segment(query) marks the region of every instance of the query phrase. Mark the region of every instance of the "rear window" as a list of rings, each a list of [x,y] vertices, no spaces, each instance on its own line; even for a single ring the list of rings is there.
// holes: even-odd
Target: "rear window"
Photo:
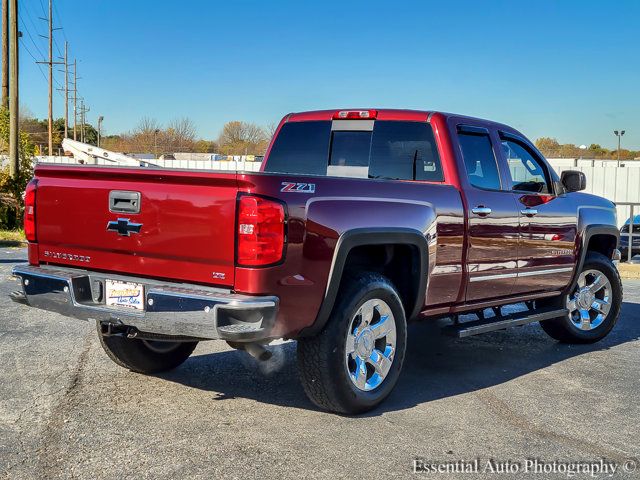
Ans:
[[[337,130],[332,132],[331,151],[329,159],[329,165],[327,169],[327,175],[331,176],[353,178],[368,178],[369,170],[369,158],[371,142],[371,131],[347,131]]]
[[[369,158],[371,139],[371,131],[333,131],[333,135],[329,165],[335,166],[369,167]]]
[[[381,178],[405,180],[442,181],[444,178],[432,129],[429,124],[422,122],[376,121],[372,140],[369,173],[370,178]]]
[[[329,150],[329,143],[331,131],[331,121],[309,121],[307,122],[290,122],[283,125],[270,152],[265,168],[265,172],[300,174],[327,175],[327,161]]]
[[[443,181],[444,177],[431,126],[424,122],[398,121],[376,121],[373,125],[373,131],[332,129],[332,121],[309,121],[285,123],[278,134],[265,165],[265,172],[364,178],[374,178],[404,180]]]

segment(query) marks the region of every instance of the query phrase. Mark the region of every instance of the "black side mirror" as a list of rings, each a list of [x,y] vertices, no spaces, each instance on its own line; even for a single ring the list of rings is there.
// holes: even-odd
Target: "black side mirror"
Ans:
[[[580,191],[586,189],[586,177],[584,173],[580,171],[569,170],[561,172],[561,182],[565,189],[567,193],[572,192]]]

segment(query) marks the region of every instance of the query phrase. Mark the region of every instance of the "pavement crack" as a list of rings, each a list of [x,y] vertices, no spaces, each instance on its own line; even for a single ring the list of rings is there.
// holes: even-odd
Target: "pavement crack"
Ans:
[[[64,455],[62,455],[63,431],[64,423],[75,405],[78,388],[82,382],[85,367],[92,344],[92,328],[84,337],[83,347],[69,381],[60,399],[52,409],[42,435],[42,445],[37,451],[38,457],[45,478],[52,478],[62,476],[64,469]]]

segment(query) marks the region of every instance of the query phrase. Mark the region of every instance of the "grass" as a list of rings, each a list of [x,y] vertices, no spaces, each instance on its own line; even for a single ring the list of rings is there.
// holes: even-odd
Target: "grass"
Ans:
[[[15,246],[23,246],[26,241],[23,230],[0,230],[0,246],[8,247]]]

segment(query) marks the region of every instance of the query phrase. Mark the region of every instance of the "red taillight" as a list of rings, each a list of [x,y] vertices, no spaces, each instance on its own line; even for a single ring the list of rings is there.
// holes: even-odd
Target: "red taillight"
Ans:
[[[375,119],[377,116],[377,110],[344,110],[342,111],[338,111],[333,115],[333,119],[363,119],[361,120]]]
[[[242,266],[264,266],[279,262],[283,257],[285,238],[285,215],[284,208],[281,203],[254,196],[245,195],[240,197],[238,205],[237,254],[237,265]]]
[[[36,221],[35,217],[36,195],[36,182],[32,180],[32,181],[28,183],[25,193],[24,227],[25,236],[28,241],[32,242],[36,242]]]

